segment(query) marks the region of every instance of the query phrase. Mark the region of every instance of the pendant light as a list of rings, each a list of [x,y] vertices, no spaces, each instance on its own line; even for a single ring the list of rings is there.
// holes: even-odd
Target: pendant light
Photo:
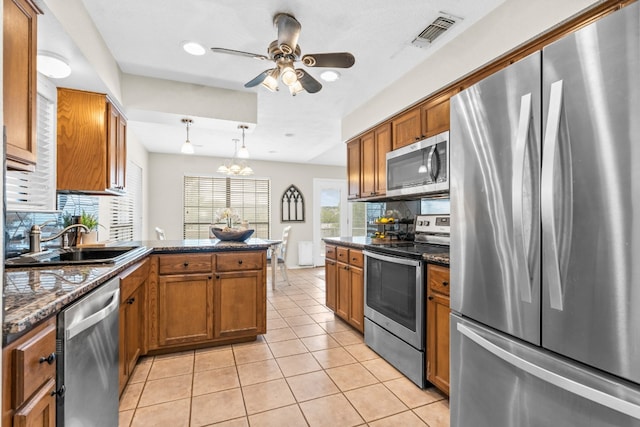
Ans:
[[[187,135],[186,140],[182,145],[181,149],[181,153],[186,154],[192,154],[194,153],[194,149],[189,139],[189,129],[193,122],[193,120],[188,118],[184,118],[180,121],[186,125],[186,133]]]
[[[242,145],[240,149],[239,149],[237,153],[237,157],[242,158],[244,159],[249,158],[249,152],[245,145],[245,130],[249,127],[246,125],[241,124],[237,126],[239,127],[237,128],[242,129]]]

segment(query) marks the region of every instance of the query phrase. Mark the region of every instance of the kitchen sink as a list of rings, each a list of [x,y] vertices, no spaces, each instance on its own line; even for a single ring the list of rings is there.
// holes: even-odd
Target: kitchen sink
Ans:
[[[74,265],[83,264],[111,264],[135,257],[147,249],[143,246],[119,246],[115,247],[92,247],[56,249],[32,254],[25,254],[18,257],[5,259],[5,267],[46,266]]]

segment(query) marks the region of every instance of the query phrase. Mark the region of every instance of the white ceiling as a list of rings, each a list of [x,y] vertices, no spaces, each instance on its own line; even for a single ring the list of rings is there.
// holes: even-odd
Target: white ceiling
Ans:
[[[345,151],[340,131],[340,120],[414,67],[505,0],[403,0],[395,3],[385,0],[329,0],[317,1],[271,0],[81,0],[123,73],[228,89],[257,92],[257,119],[245,136],[252,159],[334,165],[345,165]],[[278,12],[293,14],[302,26],[299,42],[303,54],[348,51],[356,57],[353,68],[339,70],[343,78],[332,84],[319,79],[321,68],[305,68],[324,85],[316,95],[303,92],[293,98],[285,87],[275,94],[261,87],[245,89],[244,84],[271,66],[270,62],[210,52],[202,56],[192,56],[182,51],[181,42],[188,40],[196,41],[206,47],[219,47],[265,54],[269,43],[277,37],[272,18]],[[195,120],[189,135],[198,155],[229,157],[233,154],[232,138],[241,138],[236,123],[223,122],[215,117],[195,117],[187,110],[180,114],[144,111],[130,112],[124,104],[129,120],[129,130],[151,152],[178,153],[187,133],[179,118],[190,116]],[[70,46],[64,30],[49,13],[41,17],[39,47],[65,56],[72,62],[73,74],[58,85],[90,88],[95,78],[80,60],[77,50]],[[463,18],[428,48],[421,49],[411,45],[411,41],[438,16],[443,13]]]

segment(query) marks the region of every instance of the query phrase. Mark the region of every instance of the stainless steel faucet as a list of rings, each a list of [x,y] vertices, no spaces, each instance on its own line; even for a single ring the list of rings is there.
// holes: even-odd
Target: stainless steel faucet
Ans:
[[[79,228],[84,229],[85,233],[91,231],[83,224],[71,224],[53,236],[45,238],[41,238],[41,226],[37,225],[33,225],[30,230],[29,251],[31,253],[36,253],[42,251],[41,246],[41,242],[45,242],[50,241],[62,236],[62,247],[64,248],[68,247],[67,232],[73,228]]]

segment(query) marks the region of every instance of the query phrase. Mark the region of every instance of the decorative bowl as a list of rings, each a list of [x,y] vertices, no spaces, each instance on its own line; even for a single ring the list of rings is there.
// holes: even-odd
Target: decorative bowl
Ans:
[[[219,228],[212,227],[210,230],[213,235],[217,238],[222,241],[231,241],[242,242],[249,238],[255,231],[252,229],[235,230],[225,231]]]

